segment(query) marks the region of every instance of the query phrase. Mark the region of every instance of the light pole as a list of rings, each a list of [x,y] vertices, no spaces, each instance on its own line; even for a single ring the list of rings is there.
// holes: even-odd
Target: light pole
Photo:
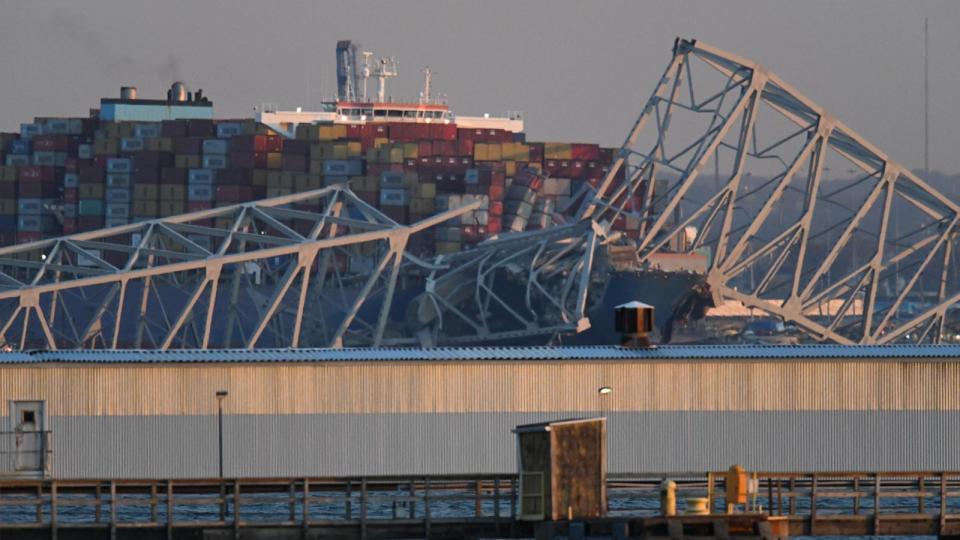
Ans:
[[[220,390],[216,392],[216,396],[218,403],[218,444],[219,452],[218,450],[219,462],[219,478],[223,479],[224,475],[223,458],[223,400],[228,396],[228,392],[225,390]]]
[[[598,399],[600,412],[600,416],[604,416],[604,396],[611,394],[613,390],[610,386],[601,386],[597,391],[598,395]]]

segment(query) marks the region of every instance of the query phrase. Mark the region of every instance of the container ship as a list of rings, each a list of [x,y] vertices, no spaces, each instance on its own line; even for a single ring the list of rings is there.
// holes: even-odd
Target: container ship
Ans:
[[[338,95],[316,111],[285,111],[271,105],[258,106],[253,118],[214,118],[213,103],[201,88],[192,92],[183,82],[175,82],[160,99],[143,99],[135,87],[122,87],[119,98],[105,98],[84,117],[38,117],[15,133],[0,133],[0,244],[8,245],[115,226],[346,183],[359,197],[399,223],[409,223],[462,204],[479,201],[479,209],[414,237],[408,250],[419,257],[457,253],[504,233],[553,227],[559,214],[577,204],[608,172],[616,150],[589,143],[527,141],[522,114],[460,116],[432,92],[431,71],[425,68],[423,88],[417,100],[394,100],[386,90],[387,80],[398,73],[393,58],[376,59],[348,40],[337,43]],[[636,297],[656,306],[658,324],[699,311],[688,306],[691,292],[700,299],[707,257],[666,253],[656,268],[611,267],[611,276],[595,303],[598,318],[613,312],[606,304]],[[626,216],[612,225],[627,239],[639,238],[640,222]],[[607,342],[614,337],[588,333],[576,337],[579,342]],[[510,200],[518,181],[523,183],[522,197]],[[377,82],[376,92],[367,93],[370,78]],[[612,328],[612,324],[598,323],[593,328]]]

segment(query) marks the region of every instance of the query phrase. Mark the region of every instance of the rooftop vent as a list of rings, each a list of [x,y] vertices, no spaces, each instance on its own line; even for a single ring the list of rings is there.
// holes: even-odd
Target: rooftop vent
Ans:
[[[121,99],[126,100],[137,100],[137,88],[134,86],[122,86],[121,89]]]
[[[644,348],[652,346],[647,334],[653,330],[654,312],[653,306],[637,301],[633,301],[615,307],[615,330],[621,333],[621,346],[633,348]]]

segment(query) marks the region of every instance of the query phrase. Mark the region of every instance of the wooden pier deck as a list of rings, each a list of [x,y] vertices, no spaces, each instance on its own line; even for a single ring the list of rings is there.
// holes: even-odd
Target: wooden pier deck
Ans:
[[[793,536],[931,535],[960,538],[960,472],[900,472],[886,473],[756,473],[757,487],[747,508],[732,516],[724,515],[724,473],[695,473],[621,476],[608,478],[609,516],[577,523],[535,524],[518,520],[516,476],[308,478],[169,480],[42,480],[0,479],[0,540],[87,538],[351,538],[548,538],[559,535],[617,538],[771,538]],[[667,477],[677,482],[678,511],[683,514],[688,497],[710,497],[713,515],[665,517],[659,515],[659,483]]]

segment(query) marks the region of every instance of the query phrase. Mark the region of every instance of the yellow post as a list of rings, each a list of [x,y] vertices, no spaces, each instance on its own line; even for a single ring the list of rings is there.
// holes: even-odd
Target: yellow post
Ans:
[[[661,514],[665,516],[672,516],[676,515],[676,490],[677,486],[675,482],[671,480],[664,480],[660,486],[660,498]]]

